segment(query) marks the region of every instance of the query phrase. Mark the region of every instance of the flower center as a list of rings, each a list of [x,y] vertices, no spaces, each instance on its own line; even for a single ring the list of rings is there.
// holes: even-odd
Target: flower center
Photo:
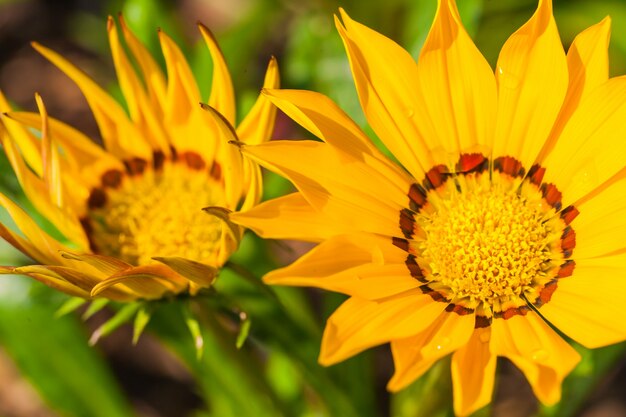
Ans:
[[[531,304],[538,307],[548,301],[556,286],[556,279],[571,274],[574,262],[569,260],[575,243],[575,235],[569,224],[575,215],[573,206],[561,211],[560,192],[553,186],[541,183],[542,172],[537,166],[527,176],[519,163],[511,158],[500,158],[495,161],[490,172],[487,158],[478,158],[468,167],[463,165],[472,155],[463,155],[456,173],[447,173],[442,166],[429,173],[422,186],[415,183],[409,192],[410,207],[400,213],[400,227],[406,239],[395,238],[393,243],[409,252],[406,263],[411,275],[423,283],[421,289],[438,301],[449,303],[448,310],[462,314],[477,313],[477,327],[488,325],[493,317],[506,319],[518,314],[526,314]]]
[[[222,230],[221,221],[202,212],[204,206],[224,206],[223,186],[209,171],[198,154],[190,154],[171,161],[160,161],[157,168],[148,167],[144,160],[133,160],[126,163],[127,173],[115,170],[107,171],[102,178],[102,187],[93,189],[88,202],[89,212],[83,222],[88,233],[94,252],[119,258],[134,265],[141,265],[153,263],[152,257],[182,257],[215,265],[219,254]]]

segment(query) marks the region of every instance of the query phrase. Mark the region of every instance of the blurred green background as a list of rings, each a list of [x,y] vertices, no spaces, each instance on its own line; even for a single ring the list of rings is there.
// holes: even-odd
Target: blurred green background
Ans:
[[[342,298],[311,291],[278,289],[283,306],[278,310],[259,289],[227,269],[220,280],[220,291],[236,296],[246,310],[264,317],[263,323],[252,321],[251,337],[242,350],[233,349],[237,332],[228,327],[237,321],[223,312],[206,315],[205,358],[198,362],[184,322],[184,309],[165,303],[136,346],[131,345],[132,330],[125,326],[91,348],[86,344],[91,332],[115,313],[104,309],[83,322],[79,313],[53,318],[66,297],[26,279],[0,276],[0,417],[91,416],[113,417],[258,416],[416,416],[449,415],[450,410],[436,401],[450,401],[449,384],[445,383],[446,363],[437,366],[416,384],[392,400],[383,388],[392,370],[387,347],[378,348],[326,371],[314,370],[323,322]],[[317,90],[330,96],[370,133],[360,109],[343,47],[334,27],[333,14],[342,6],[351,17],[396,40],[417,57],[435,11],[436,0],[339,1],[219,0],[188,0],[176,1],[0,0],[0,88],[19,108],[35,110],[34,92],[40,92],[51,115],[71,124],[98,140],[98,130],[80,92],[61,72],[35,53],[29,44],[33,39],[64,54],[121,100],[107,44],[106,16],[122,12],[131,28],[161,60],[156,31],[160,27],[176,40],[189,59],[205,98],[209,92],[211,63],[205,45],[200,41],[196,21],[204,22],[216,35],[227,59],[239,100],[239,115],[243,115],[257,96],[270,55],[278,57],[283,87]],[[526,382],[512,366],[502,362],[493,406],[482,414],[512,417],[529,415],[604,417],[626,416],[626,371],[621,356],[623,345],[589,352],[582,350],[584,361],[567,380],[564,390],[565,401],[553,408],[538,407]],[[464,23],[489,62],[494,66],[501,44],[534,12],[535,0],[458,0]],[[578,32],[611,14],[614,23],[610,53],[612,75],[626,74],[626,0],[555,0],[555,16],[566,48]],[[271,267],[288,262],[307,247],[292,244],[262,243],[250,235],[235,259],[258,276]],[[20,194],[5,159],[1,159],[0,189],[20,201]],[[305,132],[280,115],[274,136],[282,138],[306,136]],[[16,265],[29,262],[3,242],[0,246],[0,265]],[[289,189],[283,180],[268,175],[266,197],[278,196]],[[286,311],[294,317],[295,327],[280,327]],[[279,341],[280,348],[263,345],[264,335]],[[432,389],[439,395],[421,397]]]

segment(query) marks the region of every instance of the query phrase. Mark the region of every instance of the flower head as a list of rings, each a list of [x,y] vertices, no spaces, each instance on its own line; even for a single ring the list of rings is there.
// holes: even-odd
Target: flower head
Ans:
[[[579,355],[552,327],[588,347],[598,347],[626,339],[626,325],[618,308],[626,299],[625,215],[626,204],[625,155],[626,78],[609,79],[607,49],[610,22],[608,18],[578,35],[566,55],[553,18],[551,0],[540,0],[536,13],[504,44],[494,72],[466,33],[453,0],[440,0],[435,20],[417,62],[395,42],[350,19],[343,9],[336,25],[345,45],[361,104],[369,123],[399,164],[389,161],[335,104],[319,93],[273,89],[266,92],[277,106],[323,141],[277,141],[259,146],[243,146],[245,155],[292,180],[299,192],[261,204],[247,212],[233,214],[230,218],[265,237],[299,239],[320,244],[290,266],[271,272],[264,279],[269,283],[318,287],[347,294],[351,297],[329,317],[322,343],[320,363],[336,363],[370,347],[390,341],[396,370],[387,388],[396,392],[411,383],[441,358],[451,354],[455,413],[464,416],[490,402],[497,357],[507,357],[525,374],[539,400],[550,405],[559,400],[561,381],[579,361]]]
[[[27,275],[67,293],[86,298],[97,296],[123,301],[160,298],[167,294],[193,293],[212,284],[218,271],[238,245],[243,229],[227,222],[220,209],[214,209],[208,214],[201,211],[205,206],[220,207],[225,211],[251,207],[259,201],[261,193],[260,172],[257,165],[243,159],[227,142],[235,140],[249,144],[258,144],[268,140],[273,128],[275,109],[262,95],[235,131],[235,99],[231,79],[222,54],[211,33],[203,25],[198,26],[213,59],[213,78],[208,104],[201,108],[199,91],[190,69],[180,50],[166,34],[160,31],[159,36],[167,68],[167,78],[147,50],[128,29],[120,16],[121,32],[111,17],[108,22],[108,34],[115,67],[128,109],[128,113],[89,77],[57,53],[38,44],[32,44],[39,52],[72,78],[84,93],[99,127],[104,146],[100,147],[76,129],[48,116],[41,98],[36,96],[40,114],[12,111],[5,98],[0,95],[0,109],[5,113],[0,130],[3,146],[25,195],[36,210],[56,228],[57,235],[49,234],[22,208],[0,193],[0,204],[8,211],[18,230],[0,224],[0,236],[40,264],[22,267],[3,267],[1,272]],[[271,59],[265,79],[265,87],[278,87],[277,63]],[[120,31],[136,65],[136,71],[119,38]],[[41,140],[32,133],[32,129],[41,130]]]

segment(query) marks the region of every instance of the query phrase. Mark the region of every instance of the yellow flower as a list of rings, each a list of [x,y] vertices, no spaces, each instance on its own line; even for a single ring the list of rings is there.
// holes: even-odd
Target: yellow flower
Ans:
[[[265,276],[266,283],[317,287],[349,294],[350,298],[328,319],[319,361],[328,366],[375,345],[390,342],[396,370],[387,388],[396,392],[411,383],[439,359],[451,354],[455,413],[464,416],[490,402],[497,357],[507,357],[525,374],[539,400],[549,405],[559,401],[562,380],[579,361],[579,355],[554,329],[591,348],[626,340],[626,324],[620,307],[626,302],[626,215],[626,78],[608,79],[609,18],[579,34],[566,55],[552,14],[551,0],[540,0],[536,14],[505,43],[493,72],[462,26],[454,0],[440,0],[435,20],[417,62],[395,42],[350,19],[344,11],[336,25],[345,45],[362,107],[372,128],[403,168],[385,158],[348,116],[326,97],[308,91],[270,90],[266,93],[279,108],[323,141],[279,141],[241,148],[245,155],[292,180],[299,192],[261,204],[247,212],[232,214],[231,219],[269,238],[302,239],[320,244],[296,262]]]
[[[231,79],[222,54],[211,33],[203,25],[198,26],[213,59],[213,77],[208,105],[201,109],[199,88],[181,51],[165,33],[158,32],[167,68],[167,79],[147,50],[120,20],[121,32],[137,66],[136,72],[119,38],[118,27],[110,17],[107,28],[114,63],[129,114],[88,76],[58,54],[38,44],[32,46],[74,80],[85,95],[100,129],[104,148],[100,147],[74,128],[47,116],[41,97],[36,97],[40,113],[12,112],[5,98],[0,95],[0,111],[5,112],[0,129],[4,149],[26,196],[33,206],[59,233],[49,234],[17,204],[0,193],[0,202],[14,221],[18,232],[0,223],[0,236],[40,264],[22,267],[1,267],[0,272],[27,275],[61,291],[84,298],[98,296],[121,301],[158,298],[187,291],[192,294],[212,284],[218,271],[238,245],[243,229],[225,222],[219,208],[208,214],[201,211],[203,207],[214,206],[230,210],[249,208],[258,203],[261,193],[260,169],[257,165],[242,159],[240,153],[226,143],[236,140],[249,144],[258,144],[268,140],[273,129],[275,109],[262,95],[235,131],[235,99]],[[265,87],[278,88],[277,62],[271,59],[265,79]],[[32,128],[41,130],[41,140],[32,133]]]

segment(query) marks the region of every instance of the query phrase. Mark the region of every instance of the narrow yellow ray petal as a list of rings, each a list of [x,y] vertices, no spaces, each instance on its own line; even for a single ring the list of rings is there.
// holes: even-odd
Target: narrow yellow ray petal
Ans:
[[[192,260],[179,257],[154,257],[153,259],[168,266],[177,273],[197,284],[203,287],[207,287],[213,284],[213,283],[217,277],[218,269],[206,264]]]
[[[549,138],[537,159],[541,161],[554,145],[565,125],[581,101],[594,89],[608,80],[609,73],[608,48],[610,35],[611,19],[607,17],[599,23],[587,29],[576,36],[567,53],[567,58],[569,77],[569,83],[566,96],[560,112]]]
[[[557,142],[542,163],[546,170],[543,182],[556,184],[562,193],[564,206],[574,203],[610,178],[625,166],[623,155],[626,154],[626,143],[623,139],[626,135],[626,124],[622,121],[626,120],[626,77],[618,77],[609,80],[589,93],[572,115]]]
[[[57,53],[35,42],[33,47],[61,70],[76,83],[83,93],[89,104],[99,127],[104,143],[109,151],[120,158],[136,156],[150,161],[152,157],[152,152],[145,139],[128,118],[121,106],[83,72]]]
[[[251,145],[263,143],[270,140],[273,132],[276,114],[276,108],[265,95],[260,94],[252,108],[237,128],[237,137],[244,143]],[[260,167],[248,159],[243,159],[243,166],[244,188],[248,190],[241,206],[241,210],[246,210],[258,204],[262,197],[263,189],[263,182]],[[264,82],[264,88],[278,88],[280,85],[278,67],[276,59],[272,57],[267,69]]]
[[[111,168],[121,169],[125,168],[120,161],[97,145],[80,131],[54,118],[49,118],[48,121],[50,133],[54,140],[63,147],[65,156],[72,161],[72,165],[76,168],[86,165],[92,166],[96,162],[102,161]],[[7,116],[16,121],[28,127],[40,130],[42,121],[40,114],[29,112],[11,112]]]
[[[509,358],[526,376],[535,394],[542,403],[550,405],[559,401],[561,394],[561,384],[563,380],[580,360],[580,355],[539,317],[532,309],[524,316],[517,315],[507,320],[497,319],[493,320],[490,346],[490,350],[492,354]]]
[[[219,149],[221,157],[220,159],[224,165],[222,169],[224,180],[225,193],[227,208],[234,209],[236,208],[244,192],[247,192],[243,188],[243,165],[241,152],[234,144],[239,142],[235,130],[229,122],[218,111],[207,105],[201,106],[214,121],[220,136],[215,140],[220,144]]]
[[[320,242],[333,236],[350,231],[342,224],[334,222],[319,211],[314,209],[306,200],[301,193],[297,192],[264,202],[244,212],[233,212],[228,217],[234,222],[242,225],[266,239],[290,239],[314,242]]]
[[[168,141],[165,135],[164,131],[159,122],[160,113],[155,114],[152,106],[141,83],[134,70],[132,65],[128,59],[120,42],[116,25],[112,17],[108,16],[107,29],[112,56],[120,86],[128,106],[131,118],[140,131],[144,133],[144,137],[153,149],[157,149],[169,156],[170,152]]]
[[[34,279],[54,289],[75,297],[89,298],[89,293],[61,278],[57,275],[48,274],[44,274],[33,272],[26,274],[15,271],[18,268],[12,267],[0,266],[0,275],[9,274],[24,275]]]
[[[118,17],[125,41],[134,56],[143,75],[151,102],[154,108],[159,110],[159,116],[163,115],[166,100],[167,90],[165,77],[160,68],[150,53],[145,47],[130,30],[126,24],[121,13]]]
[[[446,151],[456,154],[478,150],[488,155],[491,150],[484,148],[492,143],[496,117],[497,99],[496,84],[492,69],[474,44],[462,24],[455,3],[450,0],[440,0],[434,22],[423,47],[418,62],[419,85],[425,100],[425,113],[422,117],[430,119],[432,125],[436,126],[437,142],[444,145]]]
[[[107,276],[109,276],[133,267],[134,266],[119,259],[113,257],[101,255],[86,253],[80,254],[78,253],[62,251],[60,253],[63,258],[87,263],[99,271]]]
[[[390,238],[364,233],[335,236],[323,242],[290,265],[270,272],[264,278],[264,282],[268,284],[315,287],[338,292],[364,299],[380,299],[404,292],[418,287],[421,283],[411,276],[404,262],[407,256],[405,252],[393,245]]]
[[[564,333],[588,348],[597,348],[621,341],[626,340],[626,321],[623,317],[623,307],[626,303],[626,254],[584,260],[576,260],[576,267],[572,276],[558,280],[557,288],[550,301],[541,307],[540,312],[555,326]]]
[[[324,141],[336,147],[358,159],[377,166],[380,171],[391,177],[397,177],[398,183],[406,183],[411,181],[407,174],[383,156],[352,119],[348,116],[329,98],[319,93],[302,90],[264,90],[264,92],[274,104],[299,124]]]
[[[25,239],[17,233],[7,228],[4,224],[0,223],[0,237],[10,244],[25,255],[33,259],[36,259],[40,261],[45,262],[50,259],[47,255],[43,253],[34,245],[27,239]]]
[[[429,147],[425,139],[437,138],[435,126],[429,125],[427,119],[422,120],[424,103],[419,91],[417,65],[411,56],[395,42],[352,20],[344,11],[340,9],[343,24],[335,17],[336,26],[344,42],[361,104],[369,123],[385,145],[415,178],[421,178],[426,171],[435,165],[430,152],[430,148],[437,148],[437,144],[431,142]]]
[[[247,210],[257,205],[261,200],[263,192],[263,182],[262,173],[259,165],[246,158],[242,158],[242,174],[244,181],[243,186],[244,184],[244,199],[240,209],[243,210]]]
[[[91,296],[94,297],[100,294],[105,290],[117,284],[122,284],[139,294],[146,299],[157,299],[163,297],[167,292],[178,293],[186,286],[186,281],[168,267],[164,265],[145,265],[135,267],[119,272],[96,284],[91,290]]]
[[[43,169],[42,177],[45,189],[47,189],[50,201],[58,207],[63,207],[63,199],[64,195],[60,168],[59,153],[57,145],[53,140],[49,131],[48,115],[42,99],[40,95],[36,94],[35,96],[38,108],[41,116],[42,124],[41,130],[42,134],[41,145],[42,149],[41,153],[42,157]]]
[[[90,298],[89,293],[92,287],[100,282],[100,279],[82,271],[68,267],[52,265],[33,265],[16,268],[14,272],[33,277],[37,276],[42,277],[48,277],[59,280],[63,280],[85,292],[84,298]],[[137,296],[120,288],[109,288],[100,295],[118,301],[129,301]]]
[[[494,157],[511,156],[521,161],[523,166],[531,167],[547,139],[562,105],[566,93],[568,82],[567,64],[564,51],[552,13],[552,0],[540,0],[537,10],[530,20],[511,36],[502,48],[496,67],[496,78],[498,85],[498,98],[497,123],[493,151]]]
[[[201,100],[200,94],[195,80],[186,60],[179,47],[175,44],[171,38],[162,31],[159,31],[159,37],[166,64],[168,77],[167,90],[167,99],[165,105],[165,112],[166,122],[178,123],[187,119],[189,113],[193,111]]]
[[[496,369],[496,356],[490,353],[489,348],[490,328],[476,329],[466,346],[458,350],[453,354],[451,367],[453,382],[453,395],[455,415],[460,416],[467,416],[486,405],[491,401],[494,385]]]
[[[36,138],[22,126],[9,117],[4,113],[11,113],[13,110],[1,90],[0,92],[0,119],[4,127],[5,128],[21,150],[24,159],[27,163],[37,175],[41,175],[43,170],[42,165],[40,149],[40,141]]]
[[[221,50],[218,44],[210,30],[202,24],[198,22],[198,26],[212,57],[213,65],[213,72],[210,96],[208,100],[208,104],[222,114],[230,124],[235,125],[235,96],[232,82],[228,68]]]
[[[269,169],[275,171],[291,180],[304,196],[317,210],[339,222],[345,223],[347,228],[389,235],[400,232],[398,225],[399,212],[408,202],[407,193],[411,185],[381,173],[381,169],[355,159],[350,155],[323,143],[311,141],[273,141],[262,145],[241,147],[244,154]]]
[[[22,157],[22,155],[11,137],[0,127],[0,136],[6,154],[20,184],[24,192],[30,201],[39,212],[45,214],[46,218],[52,222],[63,235],[81,247],[88,247],[87,239],[76,214],[69,206],[59,207],[50,200],[49,192],[44,183],[26,164]]]
[[[252,108],[237,127],[237,135],[241,141],[249,145],[261,144],[270,140],[273,132],[276,113],[276,108],[271,102],[265,94],[260,94]],[[278,66],[276,59],[272,57],[268,65],[264,80],[263,89],[275,89],[280,87],[280,80]]]
[[[446,304],[433,301],[430,296],[422,294],[420,289],[416,289],[383,300],[373,301],[352,297],[343,303],[329,318],[324,332],[319,360],[322,365],[330,365],[341,361],[371,347],[397,339],[410,337],[422,331],[444,310]]]
[[[605,255],[621,249],[626,248],[626,243],[623,238],[626,234],[626,196],[626,179],[621,179],[608,186],[595,196],[576,206],[579,211],[578,215],[571,224],[576,234],[575,259],[585,259]]]
[[[4,194],[0,193],[0,205],[6,209],[9,215],[13,220],[18,228],[31,245],[31,249],[36,248],[37,253],[28,253],[40,262],[56,264],[63,264],[63,261],[58,252],[61,250],[67,250],[67,248],[44,231],[33,221],[27,213],[9,199]]]
[[[424,373],[433,363],[454,351],[467,343],[471,336],[474,328],[475,318],[473,314],[463,316],[452,313],[440,311],[438,317],[432,318],[420,332],[414,336],[403,339],[393,340],[391,345],[394,360],[395,372],[387,386],[390,391],[395,392],[405,387]]]

